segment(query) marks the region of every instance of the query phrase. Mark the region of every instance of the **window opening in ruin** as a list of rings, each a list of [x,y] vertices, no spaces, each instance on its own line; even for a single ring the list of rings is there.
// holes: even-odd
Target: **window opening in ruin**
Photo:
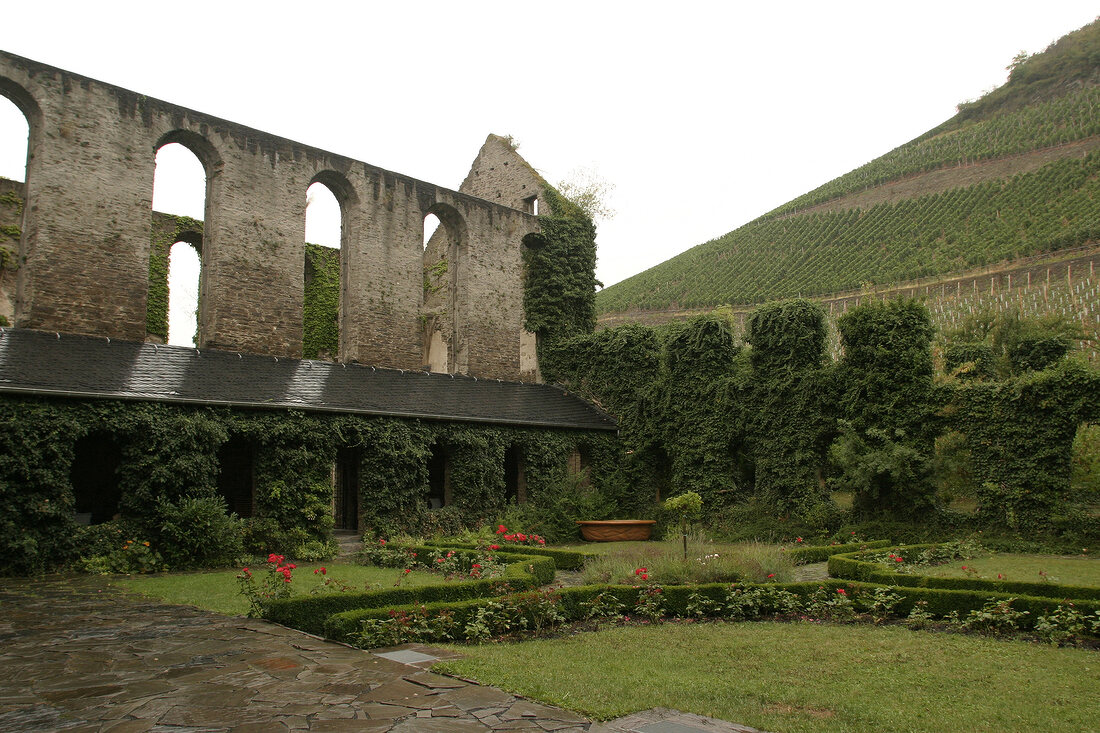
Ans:
[[[432,239],[439,229],[441,223],[438,217],[434,214],[429,214],[424,218],[423,227],[423,238],[422,249],[426,252]]]
[[[423,363],[428,371],[443,373],[469,373],[469,367],[465,323],[470,305],[461,300],[465,294],[460,289],[462,264],[464,255],[463,244],[466,238],[465,222],[457,210],[447,204],[437,203],[424,216],[425,247],[422,256],[423,282],[423,307],[421,313]]]
[[[150,307],[155,303],[155,290],[161,286],[153,270],[157,257],[167,257],[167,343],[183,346],[198,346],[201,342],[199,310],[199,295],[201,287],[201,250],[197,242],[171,241],[168,252],[151,251]],[[167,143],[157,151],[153,195],[153,211],[201,221],[205,215],[206,185],[205,169],[196,155],[187,147],[179,143]]]
[[[121,460],[121,447],[111,435],[103,432],[96,432],[81,438],[74,444],[74,456],[70,469],[70,480],[74,493],[76,520],[78,524],[100,524],[118,516],[121,495],[117,473]]]
[[[306,209],[305,242],[339,250],[341,244],[341,207],[335,195],[323,182],[313,182],[306,191]]]
[[[198,345],[198,301],[201,266],[201,258],[195,246],[188,242],[179,241],[172,244],[169,255],[168,274],[168,344],[190,347]]]
[[[428,505],[429,509],[438,509],[451,503],[450,470],[450,463],[444,447],[438,443],[432,445],[431,455],[428,464],[429,482]]]
[[[334,528],[341,530],[359,530],[359,469],[361,458],[361,448],[344,447],[337,450],[334,502]]]
[[[303,356],[308,359],[336,360],[339,356],[341,305],[341,270],[345,257],[341,247],[345,236],[342,206],[335,190],[323,181],[315,180],[306,191],[306,203],[303,314]],[[341,181],[347,189],[346,181]]]
[[[506,493],[506,499],[511,503],[521,504],[527,501],[525,469],[522,448],[518,445],[513,444],[506,450],[504,458],[504,473]]]
[[[26,117],[16,105],[0,95],[0,178],[6,178],[11,180],[0,180],[0,327],[15,324],[15,299],[17,287],[17,271],[15,267],[18,258],[23,225],[23,203],[25,199],[25,186],[29,138],[29,125]]]
[[[225,499],[228,511],[234,513],[243,518],[252,517],[254,512],[255,480],[254,476],[255,454],[254,445],[242,436],[234,435],[219,447],[218,453],[219,473],[217,481],[218,492]]]
[[[528,214],[538,215],[538,200],[537,196],[531,196],[524,200],[525,210]]]
[[[29,133],[29,125],[22,111],[11,101],[0,95],[0,177],[21,182],[26,181],[26,169]]]

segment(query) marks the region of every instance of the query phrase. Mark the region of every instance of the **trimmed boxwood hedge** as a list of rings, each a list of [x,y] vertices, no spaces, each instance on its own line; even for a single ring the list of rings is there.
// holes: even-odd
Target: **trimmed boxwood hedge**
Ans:
[[[1031,629],[1037,617],[1053,612],[1061,602],[1053,599],[976,591],[913,587],[894,587],[889,589],[900,597],[894,611],[897,616],[906,616],[920,600],[927,603],[925,610],[938,619],[954,611],[962,617],[985,606],[990,600],[1011,600],[1013,609],[1028,613],[1016,622],[1021,630]],[[353,644],[364,620],[389,618],[393,613],[414,613],[422,608],[433,615],[443,610],[451,611],[456,626],[462,627],[474,617],[478,609],[497,599],[483,597],[454,602],[441,601],[409,604],[392,607],[364,608],[332,615],[324,624],[324,635],[328,638]],[[642,588],[635,586],[609,585],[589,585],[560,589],[561,611],[567,621],[581,620],[584,616],[583,604],[601,593],[612,595],[625,605],[628,617]],[[719,603],[724,601],[730,584],[715,583],[689,586],[664,586],[662,590],[666,617],[687,617],[690,598],[694,593]],[[843,588],[850,594],[869,595],[883,585],[830,579],[825,581],[778,584],[736,584],[740,589],[764,588],[789,591],[805,600],[822,588],[832,593],[838,588]],[[1100,601],[1073,601],[1076,610],[1086,615],[1100,610]]]
[[[314,634],[324,634],[325,619],[334,614],[357,609],[388,608],[402,605],[435,602],[447,603],[492,595],[504,584],[515,590],[525,590],[552,582],[554,575],[554,560],[546,557],[503,552],[496,555],[508,565],[500,578],[445,582],[423,586],[353,593],[336,593],[304,596],[272,601],[265,604],[263,614],[265,619]],[[421,546],[408,546],[408,550],[428,552],[440,548]],[[475,553],[456,549],[456,552]]]
[[[872,541],[826,546],[799,546],[788,549],[788,553],[796,565],[808,564],[827,561],[833,555],[867,549],[885,548],[891,544],[889,540],[874,540]]]
[[[829,574],[834,577],[900,587],[917,587],[983,591],[988,593],[1017,594],[1035,597],[1085,599],[1100,600],[1100,588],[1095,587],[1024,581],[994,580],[973,578],[959,578],[900,573],[885,569],[881,565],[860,559],[866,555],[865,551],[834,555],[828,559]],[[908,555],[914,552],[936,546],[935,544],[902,545],[894,548],[900,554]]]

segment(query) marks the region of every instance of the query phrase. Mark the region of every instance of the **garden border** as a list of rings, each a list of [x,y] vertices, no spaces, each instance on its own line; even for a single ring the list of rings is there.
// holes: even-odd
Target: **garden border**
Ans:
[[[862,550],[851,553],[841,553],[831,556],[828,561],[829,574],[835,578],[901,587],[913,587],[979,591],[990,593],[1017,594],[1033,597],[1084,600],[1100,600],[1100,588],[1095,587],[1024,581],[996,580],[972,578],[947,578],[915,574],[904,574],[883,569],[882,565],[860,559],[868,550]],[[941,542],[907,545],[895,545],[890,549],[906,556],[910,552],[939,546]]]

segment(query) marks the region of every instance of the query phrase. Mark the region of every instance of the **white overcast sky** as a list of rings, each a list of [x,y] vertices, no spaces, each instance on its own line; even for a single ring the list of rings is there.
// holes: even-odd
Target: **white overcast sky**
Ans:
[[[0,49],[438,184],[457,189],[488,132],[515,136],[523,156],[553,183],[586,166],[614,185],[612,221],[600,222],[598,277],[609,285],[735,227],[911,139],[953,115],[956,105],[1004,82],[1008,63],[1020,49],[1032,53],[1097,17],[1096,1],[774,2],[476,2],[372,2],[131,2],[64,3],[39,0],[5,6]],[[26,132],[13,106],[0,98],[0,175],[22,179]]]

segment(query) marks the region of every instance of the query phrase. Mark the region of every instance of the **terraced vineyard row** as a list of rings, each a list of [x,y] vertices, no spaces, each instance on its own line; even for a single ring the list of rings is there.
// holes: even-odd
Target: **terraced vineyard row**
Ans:
[[[635,309],[655,309],[752,303],[793,296],[826,294],[856,288],[868,282],[883,284],[950,273],[1008,259],[1066,248],[1100,240],[1100,151],[1081,159],[1062,159],[1034,172],[892,204],[880,204],[869,209],[808,214],[781,220],[758,220],[597,293],[597,308],[602,313]]]
[[[957,129],[904,145],[769,212],[763,219],[799,210],[845,195],[862,190],[915,173],[977,161],[1003,157],[1079,140],[1100,134],[1100,87],[1089,87],[1043,103],[1032,105]]]

